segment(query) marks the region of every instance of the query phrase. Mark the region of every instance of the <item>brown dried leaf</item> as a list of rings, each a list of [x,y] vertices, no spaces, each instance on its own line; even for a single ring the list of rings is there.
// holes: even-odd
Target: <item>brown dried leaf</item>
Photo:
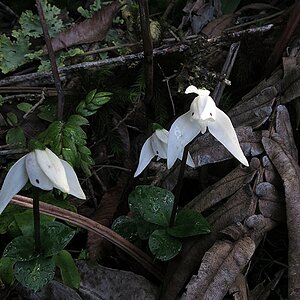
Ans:
[[[161,299],[167,300],[171,300],[175,299],[184,285],[191,275],[195,268],[195,267],[200,265],[201,259],[205,253],[213,244],[217,239],[219,231],[232,224],[237,222],[241,222],[249,215],[253,214],[254,210],[255,210],[257,198],[252,192],[250,185],[247,184],[230,197],[224,205],[220,207],[212,214],[207,217],[207,220],[211,226],[211,233],[193,241],[189,241],[184,245],[183,249],[179,255],[169,263],[164,283]]]
[[[278,186],[280,183],[280,178],[276,170],[271,162],[268,157],[269,156],[263,156],[262,161],[263,170],[264,174],[264,179],[268,182],[276,186]]]
[[[54,51],[58,51],[58,50],[71,47],[75,45],[100,41],[105,38],[107,33],[111,26],[112,21],[116,14],[119,10],[121,6],[119,1],[113,1],[111,4],[107,5],[93,15],[93,17],[73,26],[67,30],[62,32],[55,37],[51,39],[52,46]]]
[[[190,152],[197,167],[211,163],[214,163],[222,161],[233,158],[232,154],[218,141],[210,134],[208,133],[203,135],[202,135],[195,140],[190,148]],[[254,132],[252,131],[251,127],[240,127],[235,129],[242,149],[246,156],[255,156],[260,154],[263,152],[263,148],[261,144],[261,132],[258,131]]]
[[[270,116],[272,112],[272,107],[278,94],[278,91],[274,85],[264,87],[263,89],[259,89],[259,84],[255,90],[254,96],[252,91],[248,94],[242,98],[242,99],[228,114],[230,117],[234,126],[250,126],[254,129],[258,128],[267,121]],[[251,94],[251,97],[248,95]]]
[[[300,66],[299,57],[283,57],[283,62],[284,76],[282,80],[282,94],[281,103],[287,103],[299,97],[300,97]]]
[[[289,282],[288,287],[289,295],[289,299],[299,299],[300,295],[299,287],[300,285],[300,251],[299,253],[300,245],[300,205],[299,207],[300,199],[300,168],[297,163],[281,144],[268,138],[263,137],[262,142],[267,153],[272,162],[275,166],[283,181],[285,191],[287,223],[289,240],[289,250],[288,255],[289,265],[288,272]]]
[[[284,198],[278,191],[275,186],[268,182],[262,182],[257,185],[255,191],[256,194],[259,198],[259,209],[263,216],[277,221],[281,221],[285,220],[285,205]]]
[[[297,147],[296,147],[291,124],[288,110],[287,109],[284,105],[279,105],[276,109],[276,124],[275,129],[277,134],[278,133],[281,137],[282,141],[286,146],[287,149],[289,149],[291,155],[297,162],[298,160],[298,152]]]
[[[202,29],[202,33],[206,35],[209,38],[217,37],[222,35],[224,30],[232,24],[233,19],[234,15],[224,15],[210,22]]]
[[[253,158],[250,163],[250,168],[244,168],[240,166],[237,167],[227,175],[220,180],[216,183],[206,189],[200,194],[194,198],[191,202],[187,204],[187,207],[195,209],[200,212],[202,212],[209,208],[213,206],[222,200],[232,195],[239,189],[252,181],[260,166],[259,160],[257,158]]]
[[[229,290],[229,294],[232,295],[233,299],[236,300],[248,300],[248,290],[247,283],[246,279],[244,275],[240,273],[237,277],[235,281]]]
[[[243,269],[247,265],[255,250],[255,242],[249,237],[244,237],[236,242],[224,241],[217,241],[204,256],[199,270],[197,276],[194,276],[187,286],[187,290],[181,299],[184,300],[200,300],[213,299],[215,300],[222,299],[225,295]]]
[[[117,209],[120,204],[124,190],[127,186],[129,178],[129,173],[123,173],[119,178],[117,185],[106,192],[102,198],[99,207],[95,213],[92,217],[93,220],[105,226],[110,227]],[[89,253],[92,260],[96,260],[97,258],[105,256],[105,255],[110,248],[111,244],[101,237],[92,232],[88,232],[88,239],[87,241]]]

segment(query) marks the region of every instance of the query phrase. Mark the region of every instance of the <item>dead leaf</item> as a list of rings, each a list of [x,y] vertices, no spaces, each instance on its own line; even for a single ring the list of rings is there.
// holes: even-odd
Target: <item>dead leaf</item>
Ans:
[[[207,299],[221,300],[225,295],[234,282],[236,278],[247,264],[255,251],[255,242],[249,237],[244,237],[236,242],[224,241],[218,241],[205,253],[199,270],[197,276],[194,276],[187,286],[187,290],[181,299],[184,300],[209,300]]]
[[[262,159],[263,173],[265,181],[266,181],[276,186],[277,186],[281,183],[280,180],[278,173],[269,159],[268,156],[264,155]]]
[[[255,88],[256,92],[253,96],[249,97],[249,95],[244,96],[240,102],[232,109],[230,110],[228,114],[230,117],[234,126],[250,126],[254,129],[256,129],[266,122],[269,118],[272,112],[272,107],[275,101],[276,96],[278,95],[278,91],[275,86],[271,85],[264,88],[263,89]],[[252,94],[254,92],[250,92]]]
[[[248,300],[248,291],[247,282],[245,276],[241,273],[240,273],[235,280],[235,281],[229,290],[229,294],[232,295],[233,299],[236,300]]]
[[[82,299],[100,299],[98,300],[107,299],[136,299],[155,300],[157,292],[157,288],[146,279],[141,276],[131,272],[107,268],[98,264],[91,265],[83,261],[77,261],[77,265],[81,275],[81,280],[80,287],[77,292],[81,295]]]
[[[283,57],[283,62],[284,76],[282,80],[282,92],[281,103],[287,103],[299,97],[300,97],[300,66],[299,57]]]
[[[55,52],[59,50],[81,44],[101,41],[105,38],[107,33],[111,26],[112,21],[116,14],[119,10],[121,6],[119,1],[113,1],[112,3],[107,5],[93,15],[93,17],[84,21],[73,26],[67,30],[62,32],[55,37],[51,39],[52,47]]]
[[[255,189],[255,193],[259,198],[259,209],[263,216],[278,221],[284,221],[285,219],[285,207],[284,196],[279,193],[275,186],[268,182],[262,182],[257,185]]]
[[[284,105],[278,105],[276,109],[276,123],[275,127],[276,133],[277,133],[281,136],[282,140],[282,141],[286,146],[287,150],[288,148],[294,160],[298,161],[298,152],[297,147],[296,147],[291,124],[288,110],[287,109]]]
[[[250,183],[252,181],[260,166],[259,160],[257,158],[253,158],[250,163],[250,168],[244,168],[240,166],[237,167],[227,175],[220,180],[216,183],[206,189],[200,194],[187,204],[187,207],[195,209],[199,212],[202,212],[220,202],[221,200],[231,196],[239,189],[243,186]]]
[[[202,29],[202,33],[206,35],[209,38],[217,37],[222,35],[224,30],[232,24],[233,18],[235,16],[231,15],[224,15],[210,22]]]
[[[99,207],[91,219],[110,228],[117,209],[120,204],[124,190],[127,186],[129,178],[129,173],[122,173],[118,180],[117,185],[107,191],[103,196],[100,203]],[[89,231],[87,241],[90,258],[93,260],[104,257],[108,252],[111,248],[111,244],[103,238],[98,235],[94,233]]]
[[[197,167],[211,163],[215,163],[233,158],[232,154],[218,141],[209,133],[205,133],[207,134],[202,135],[195,139],[190,148],[190,152]],[[260,154],[263,152],[263,148],[261,144],[261,132],[258,131],[254,132],[252,131],[251,127],[237,127],[236,131],[241,147],[243,151],[246,156],[255,156]]]
[[[300,255],[299,251],[300,247],[300,205],[299,207],[300,199],[300,168],[297,163],[281,144],[268,138],[265,137],[261,140],[270,159],[275,166],[283,181],[284,188],[285,192],[287,224],[288,230],[289,241],[288,262],[289,260],[288,276],[289,280],[288,285],[288,289],[289,299],[299,299],[300,295],[299,285],[300,287],[300,267],[299,263],[300,259]]]

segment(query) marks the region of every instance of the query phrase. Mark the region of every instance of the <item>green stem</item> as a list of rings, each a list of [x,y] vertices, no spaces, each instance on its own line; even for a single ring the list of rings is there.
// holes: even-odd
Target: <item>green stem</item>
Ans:
[[[174,201],[171,214],[169,225],[171,228],[174,224],[176,215],[179,201],[180,196],[183,183],[183,180],[186,162],[187,160],[189,144],[184,148],[184,150],[181,162],[180,169],[178,177],[177,184],[176,188]]]
[[[33,209],[34,227],[34,235],[35,245],[35,249],[37,253],[41,253],[41,247],[40,228],[40,220],[39,201],[39,193],[38,189],[34,187],[33,190]]]

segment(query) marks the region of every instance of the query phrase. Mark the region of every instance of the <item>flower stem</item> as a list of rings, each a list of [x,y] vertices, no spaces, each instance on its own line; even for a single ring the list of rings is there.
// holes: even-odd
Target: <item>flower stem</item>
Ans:
[[[39,192],[37,188],[33,188],[33,209],[34,227],[34,232],[35,246],[35,250],[37,253],[41,253],[41,247],[40,228],[40,220],[39,201]]]
[[[174,201],[170,219],[169,225],[171,228],[174,224],[178,206],[180,196],[183,183],[183,180],[186,162],[187,160],[189,144],[184,149],[184,150],[181,162],[180,169],[178,177],[177,184],[176,188]]]

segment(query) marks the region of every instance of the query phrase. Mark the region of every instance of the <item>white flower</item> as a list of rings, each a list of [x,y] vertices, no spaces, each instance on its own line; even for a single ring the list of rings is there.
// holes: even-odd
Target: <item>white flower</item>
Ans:
[[[167,167],[171,168],[186,145],[192,141],[200,132],[204,134],[208,128],[209,132],[229,150],[240,162],[246,166],[249,166],[248,162],[241,149],[239,143],[236,133],[228,116],[224,112],[217,108],[213,99],[209,96],[210,92],[207,90],[198,89],[194,86],[189,86],[184,93],[195,93],[199,95],[194,99],[188,112],[177,118],[170,128],[167,153]]]
[[[10,169],[5,178],[0,194],[0,215],[13,196],[19,192],[25,185],[29,179],[32,185],[44,190],[51,190],[55,188],[81,199],[86,199],[85,195],[80,185],[76,174],[71,165],[65,161],[60,159],[50,150],[47,148],[44,150],[35,150],[20,158]]]
[[[158,159],[162,158],[163,159],[167,159],[168,140],[169,132],[164,129],[157,129],[145,142],[140,153],[139,164],[135,173],[134,177],[138,176],[146,167],[155,156],[158,156]],[[189,153],[188,155],[187,164],[192,167],[196,167]],[[175,157],[181,159],[183,154],[183,148],[182,151]]]

